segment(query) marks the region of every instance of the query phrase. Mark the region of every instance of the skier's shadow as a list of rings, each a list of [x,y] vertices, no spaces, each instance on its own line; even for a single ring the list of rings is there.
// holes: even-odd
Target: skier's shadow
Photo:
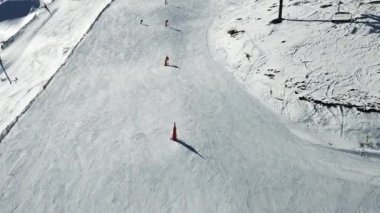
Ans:
[[[206,159],[200,154],[199,154],[197,150],[188,144],[187,145],[184,141],[178,139],[174,140],[174,141],[180,144],[192,152],[196,154],[202,158],[202,159]]]
[[[168,67],[172,67],[178,69],[180,69],[180,67],[175,65],[165,65]]]
[[[178,32],[182,33],[182,31],[178,29],[172,27],[168,27],[168,28]]]

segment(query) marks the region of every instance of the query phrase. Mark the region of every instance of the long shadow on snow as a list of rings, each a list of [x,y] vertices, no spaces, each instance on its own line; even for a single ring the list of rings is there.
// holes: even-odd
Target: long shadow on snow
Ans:
[[[173,140],[176,142],[180,144],[192,152],[196,154],[202,158],[204,159],[204,157],[200,154],[191,146],[185,143],[184,141],[177,139],[178,140]]]
[[[310,19],[284,19],[284,20],[292,22],[320,22],[324,23],[329,22],[337,24],[353,23],[356,24],[363,24],[367,25],[372,28],[370,31],[370,33],[380,33],[380,17],[379,15],[369,14],[362,14],[361,16],[351,20],[334,20]]]
[[[172,27],[168,27],[168,28],[178,32],[182,33],[182,31],[178,29]]]
[[[5,0],[5,2],[1,3],[0,6],[0,22],[6,20],[10,20],[23,17],[29,14],[31,10],[36,9],[34,8],[39,8],[40,4],[39,0]]]

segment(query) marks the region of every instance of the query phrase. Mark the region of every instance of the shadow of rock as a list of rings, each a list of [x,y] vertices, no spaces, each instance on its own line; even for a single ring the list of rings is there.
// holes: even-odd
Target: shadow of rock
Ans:
[[[40,0],[4,0],[0,5],[0,22],[2,21],[15,19],[23,17],[27,15],[34,9],[39,8],[40,4]]]

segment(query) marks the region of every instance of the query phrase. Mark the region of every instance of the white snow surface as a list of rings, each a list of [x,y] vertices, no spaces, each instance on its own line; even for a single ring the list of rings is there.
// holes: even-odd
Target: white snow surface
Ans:
[[[362,158],[358,155],[347,152],[340,152],[315,145],[295,135],[284,121],[251,95],[250,90],[241,85],[225,67],[213,58],[208,43],[209,29],[219,15],[231,5],[243,5],[245,0],[236,1],[204,0],[171,1],[165,6],[162,1],[142,0],[116,0],[103,14],[61,70],[6,137],[0,145],[0,212],[380,212],[380,170],[378,158]],[[184,144],[169,141],[173,121],[177,122],[179,138]],[[170,56],[170,63],[181,68],[163,67],[165,55]],[[164,28],[163,21],[169,19],[170,28]],[[140,19],[144,19],[145,26],[139,24]]]
[[[1,57],[8,74],[13,81],[17,77],[17,83],[9,84],[1,68],[0,75],[1,80],[0,85],[0,135],[6,134],[9,126],[13,124],[21,113],[25,111],[31,101],[42,91],[44,86],[64,63],[74,48],[82,38],[98,15],[111,0],[84,0],[80,1],[56,1],[48,5],[53,15],[51,17],[45,9],[40,9],[31,13],[26,17],[20,19],[0,22],[0,38],[5,38],[4,42],[17,35],[7,47],[1,51]]]
[[[253,95],[262,100],[268,107],[277,112],[284,118],[296,123],[300,122],[304,126],[309,126],[308,132],[321,138],[317,143],[341,148],[352,149],[358,148],[360,143],[366,143],[368,137],[369,148],[380,149],[380,1],[359,1],[343,0],[338,7],[338,1],[321,0],[311,1],[294,0],[290,1],[284,1],[283,23],[276,25],[268,23],[277,17],[278,5],[278,0],[267,1],[245,1],[241,4],[231,4],[214,22],[209,32],[209,38],[212,54],[221,63],[226,65],[229,71],[233,72],[237,79],[247,87]],[[345,20],[352,18],[353,22],[335,23],[330,21],[340,19]],[[236,34],[232,36],[227,31],[236,30]],[[336,14],[340,10],[349,14]]]

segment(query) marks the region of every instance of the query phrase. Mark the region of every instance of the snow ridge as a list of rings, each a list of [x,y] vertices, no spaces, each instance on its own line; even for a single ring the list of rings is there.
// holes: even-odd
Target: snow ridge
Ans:
[[[244,6],[227,8],[215,21],[209,32],[209,38],[211,50],[215,59],[226,65],[242,84],[248,87],[252,94],[260,99],[270,108],[291,122],[313,127],[312,132],[318,134],[325,132],[331,133],[331,137],[326,137],[322,133],[322,138],[328,138],[326,142],[320,142],[327,145],[344,146],[349,149],[358,148],[368,135],[376,150],[380,148],[380,65],[378,61],[380,50],[379,35],[380,23],[379,4],[370,2],[344,1],[334,4],[326,0],[285,2],[284,22],[278,25],[269,25],[270,21],[277,17],[278,1],[271,1],[258,1],[254,6],[250,1],[246,1]]]

